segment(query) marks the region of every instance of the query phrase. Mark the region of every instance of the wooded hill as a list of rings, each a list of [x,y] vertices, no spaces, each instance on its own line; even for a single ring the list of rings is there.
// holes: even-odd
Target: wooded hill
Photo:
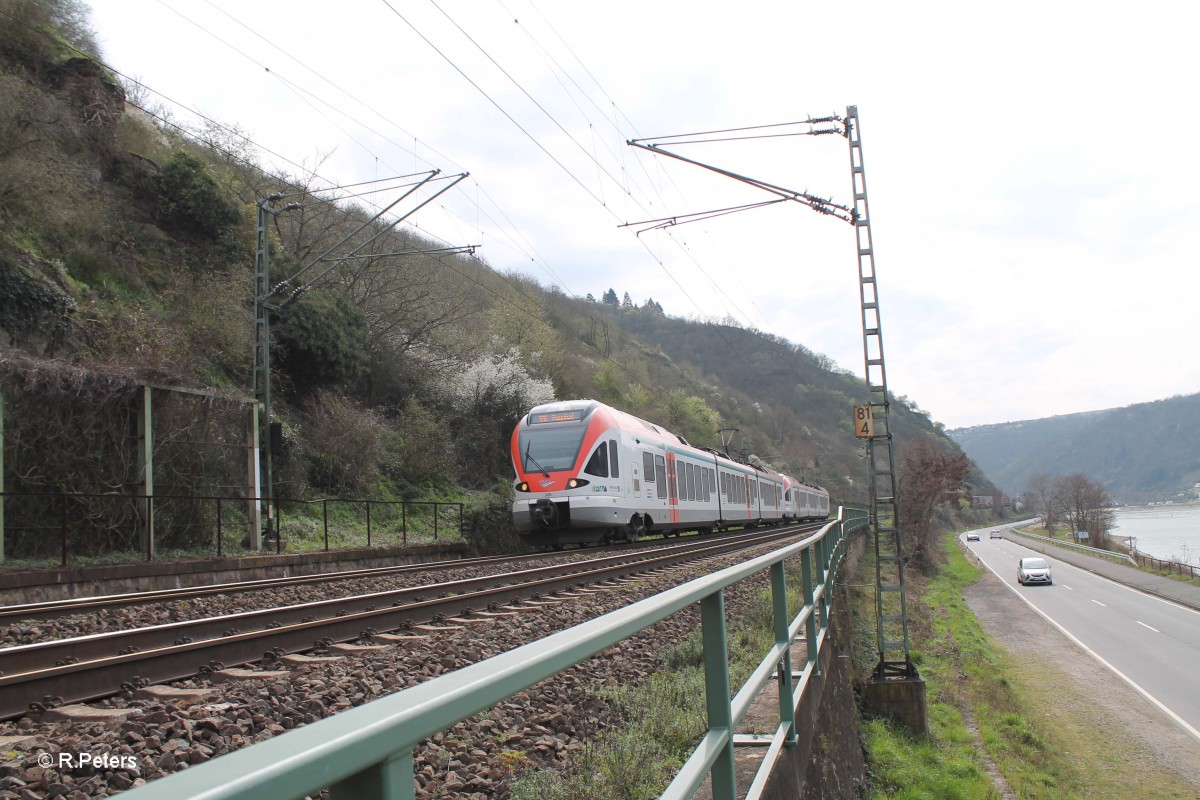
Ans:
[[[1051,417],[1042,419],[955,429],[947,432],[985,472],[1011,495],[1027,490],[1030,477],[1040,473],[1052,476],[1081,473],[1105,486],[1114,501],[1125,503],[1178,500],[1200,480],[1200,431],[1195,422],[1200,415],[1200,393],[1115,409]]]
[[[312,174],[275,174],[260,168],[254,145],[233,127],[213,123],[201,130],[184,127],[136,85],[125,85],[103,66],[78,5],[68,0],[0,0],[0,378],[5,398],[5,486],[6,490],[133,493],[137,480],[129,440],[137,387],[147,384],[203,390],[158,416],[157,485],[195,493],[234,493],[245,465],[237,444],[250,385],[257,202],[277,192],[301,207],[275,216],[270,225],[273,279],[289,275],[370,218],[374,210],[316,187],[327,185]],[[679,432],[695,444],[719,447],[718,428],[738,428],[731,443],[772,466],[828,486],[837,500],[865,500],[864,461],[851,428],[851,406],[868,396],[861,381],[799,345],[735,325],[701,323],[668,316],[656,302],[623,306],[570,297],[521,275],[498,273],[477,257],[444,254],[398,257],[389,253],[445,247],[404,227],[388,232],[373,222],[346,246],[382,232],[363,252],[272,317],[275,414],[283,423],[284,454],[276,461],[276,493],[286,497],[341,496],[468,500],[473,532],[505,521],[512,477],[506,442],[517,419],[532,405],[554,398],[596,397]],[[926,414],[902,400],[895,402],[893,428],[900,443],[926,439],[956,449]],[[982,476],[975,476],[979,491],[993,491]]]

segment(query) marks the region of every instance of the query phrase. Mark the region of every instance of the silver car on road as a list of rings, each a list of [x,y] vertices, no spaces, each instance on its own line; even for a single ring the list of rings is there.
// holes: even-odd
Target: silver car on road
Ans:
[[[1049,585],[1053,584],[1050,565],[1044,558],[1036,557],[1026,557],[1019,560],[1018,569],[1018,582],[1023,585],[1036,584],[1044,584]]]

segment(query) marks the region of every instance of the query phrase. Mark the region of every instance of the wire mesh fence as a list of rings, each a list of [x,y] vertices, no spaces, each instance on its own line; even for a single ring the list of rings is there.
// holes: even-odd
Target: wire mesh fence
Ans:
[[[70,564],[93,561],[113,563],[184,557],[227,557],[252,554],[251,519],[262,504],[261,498],[232,495],[128,495],[106,494],[2,492],[4,558],[21,562]],[[275,498],[269,513],[263,512],[262,550],[275,553],[360,548],[389,548],[462,540],[463,503],[332,498],[310,499]]]

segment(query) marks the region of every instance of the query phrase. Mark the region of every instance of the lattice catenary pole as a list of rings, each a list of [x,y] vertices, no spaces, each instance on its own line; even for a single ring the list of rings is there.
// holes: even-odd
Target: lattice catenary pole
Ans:
[[[902,559],[894,445],[890,424],[890,407],[886,376],[883,340],[858,112],[856,106],[848,106],[845,123],[850,155],[859,274],[865,369],[870,394],[869,413],[873,423],[866,437],[870,478],[870,524],[875,533],[878,662],[875,672],[877,678],[915,676],[910,650],[905,593],[904,566]]]

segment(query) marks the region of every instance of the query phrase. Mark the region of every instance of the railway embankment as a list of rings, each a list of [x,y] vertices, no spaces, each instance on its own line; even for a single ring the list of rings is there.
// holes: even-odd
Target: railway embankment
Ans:
[[[315,574],[374,567],[421,563],[461,558],[467,555],[468,547],[464,542],[298,553],[263,554],[219,559],[214,558],[101,565],[86,565],[23,571],[0,571],[0,605],[52,601],[80,597],[202,586],[211,584]]]

